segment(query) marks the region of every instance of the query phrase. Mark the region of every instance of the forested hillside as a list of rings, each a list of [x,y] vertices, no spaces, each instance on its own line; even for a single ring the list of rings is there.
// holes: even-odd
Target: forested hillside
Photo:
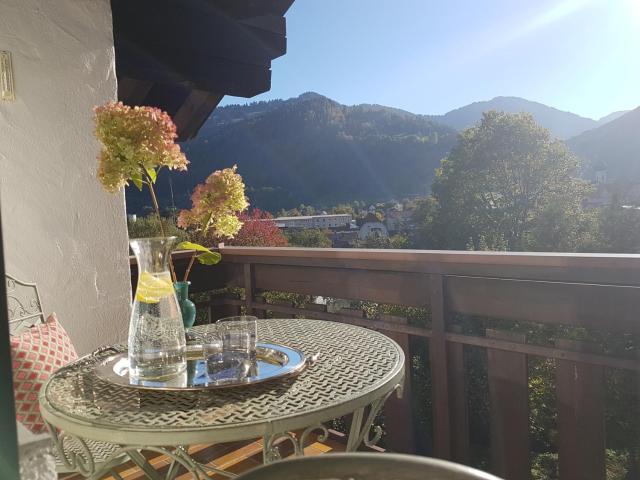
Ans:
[[[186,207],[191,190],[214,170],[236,164],[248,187],[248,193],[253,205],[271,211],[307,203],[318,205],[330,205],[355,199],[370,201],[428,193],[437,166],[456,141],[457,132],[452,128],[433,122],[426,117],[395,109],[374,105],[345,106],[320,95],[310,93],[285,101],[262,102],[243,107],[231,106],[218,108],[195,139],[182,145],[191,163],[188,173],[172,175],[174,202],[179,207]],[[128,188],[128,210],[134,212],[148,203],[147,195]],[[162,205],[172,205],[167,173],[162,171],[157,182]]]
[[[586,177],[592,178],[596,170],[606,171],[608,181],[632,184],[640,183],[640,107],[639,107],[598,128],[587,131],[571,139],[567,143],[576,154],[583,159]]]

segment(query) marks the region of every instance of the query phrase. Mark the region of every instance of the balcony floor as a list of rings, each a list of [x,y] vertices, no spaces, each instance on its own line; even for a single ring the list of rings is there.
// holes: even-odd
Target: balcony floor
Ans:
[[[189,447],[189,454],[200,463],[214,466],[235,474],[239,474],[262,464],[262,440],[220,444],[196,445]],[[305,448],[305,455],[311,456],[329,452],[341,452],[345,450],[346,444],[346,438],[343,434],[330,430],[330,436],[324,442],[320,442],[312,435],[308,444]],[[126,462],[114,470],[125,480],[142,480],[147,478],[141,470],[131,462]],[[164,455],[153,452],[143,452],[145,456],[153,467],[164,477],[171,463],[170,459]],[[293,455],[293,449],[289,441],[280,442],[280,452],[284,457]],[[59,480],[82,480],[85,478],[78,474],[59,474]],[[181,467],[177,480],[189,480],[193,477]],[[102,476],[103,480],[115,480],[112,475]],[[211,474],[211,478],[224,479],[225,477]]]

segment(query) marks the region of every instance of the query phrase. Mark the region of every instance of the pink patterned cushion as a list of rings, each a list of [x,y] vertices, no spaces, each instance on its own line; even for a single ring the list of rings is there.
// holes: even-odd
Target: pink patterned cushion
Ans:
[[[45,431],[45,425],[39,412],[38,393],[41,387],[51,374],[66,364],[77,359],[77,354],[68,335],[57,319],[56,314],[51,314],[44,323],[35,325],[17,336],[11,337],[11,350],[13,373],[13,383],[16,408],[16,418],[28,429],[34,433],[41,433]]]

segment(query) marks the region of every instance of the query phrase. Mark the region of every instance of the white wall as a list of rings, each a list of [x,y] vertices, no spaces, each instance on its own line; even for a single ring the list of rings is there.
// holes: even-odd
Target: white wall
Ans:
[[[130,291],[124,194],[106,194],[96,179],[98,144],[93,138],[92,107],[116,97],[116,85],[110,0],[0,0],[0,50],[12,51],[16,97],[16,102],[0,102],[0,201],[7,272],[27,281],[37,282],[46,312],[55,311],[81,354],[103,344],[126,339],[129,311]]]

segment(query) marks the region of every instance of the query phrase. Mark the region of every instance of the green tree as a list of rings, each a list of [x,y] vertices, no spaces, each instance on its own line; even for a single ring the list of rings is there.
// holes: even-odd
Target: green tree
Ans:
[[[595,210],[583,210],[579,202],[568,200],[561,198],[549,201],[541,208],[532,224],[525,243],[525,249],[533,251],[552,251],[571,252],[589,250],[593,250],[595,245],[599,243],[597,231],[598,227],[598,216]]]
[[[623,208],[615,198],[611,205],[600,209],[597,214],[597,237],[591,247],[586,249],[592,251],[615,253],[640,253],[640,210],[633,208]]]
[[[279,217],[287,217],[300,216],[302,215],[298,209],[296,208],[289,210],[281,209],[279,210],[276,216]]]
[[[293,246],[313,248],[328,248],[332,247],[332,242],[329,236],[329,231],[318,229],[305,229],[303,230],[294,230],[285,232],[289,245]]]
[[[310,205],[300,204],[301,205],[297,208],[303,216],[309,216],[316,215],[316,210],[314,207]]]
[[[400,234],[397,234],[389,237],[385,237],[380,235],[371,235],[365,239],[356,241],[355,248],[384,249],[404,249],[408,248],[408,238]]]
[[[438,201],[432,196],[428,196],[417,200],[412,213],[410,223],[413,225],[409,232],[409,243],[412,248],[425,249],[435,249],[440,248],[440,240],[437,234],[435,223],[437,221],[438,209]]]
[[[487,246],[507,244],[509,250],[522,250],[541,247],[554,250],[553,240],[542,236],[544,220],[550,216],[557,221],[573,221],[581,212],[580,203],[590,189],[587,183],[576,178],[579,168],[579,161],[560,140],[553,139],[548,131],[537,124],[531,115],[526,113],[511,114],[502,112],[491,111],[484,113],[481,123],[462,132],[457,145],[442,162],[432,189],[438,208],[434,228],[441,248],[463,249],[471,242],[473,248],[479,249],[482,238]]]
[[[355,215],[355,211],[352,205],[348,204],[339,204],[331,208],[329,212],[332,214],[348,214]]]

